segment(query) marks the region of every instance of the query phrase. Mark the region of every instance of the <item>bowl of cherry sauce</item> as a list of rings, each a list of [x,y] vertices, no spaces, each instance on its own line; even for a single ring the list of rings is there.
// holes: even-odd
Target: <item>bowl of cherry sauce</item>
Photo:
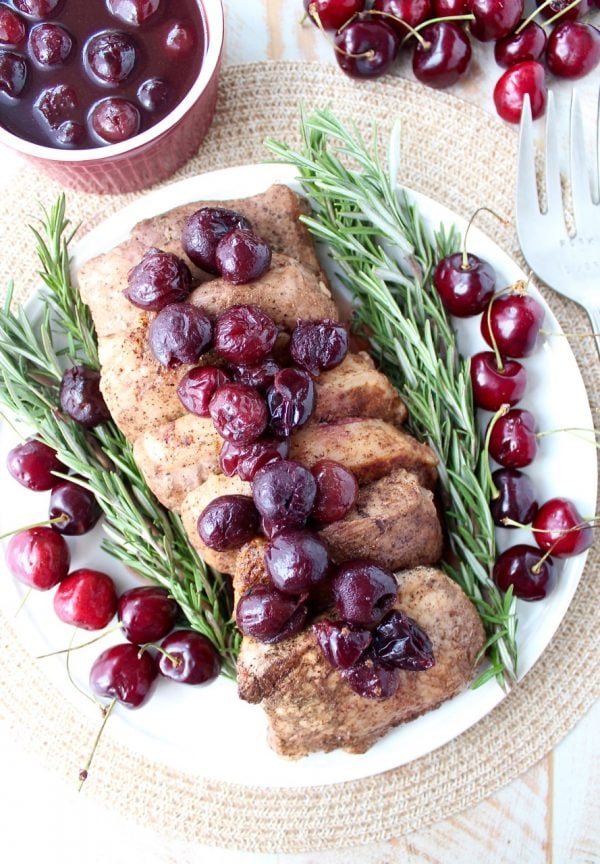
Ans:
[[[215,109],[223,43],[224,26],[222,0],[0,0],[0,142],[24,156],[63,185],[91,193],[113,194],[143,189],[169,177],[193,155],[210,127]]]

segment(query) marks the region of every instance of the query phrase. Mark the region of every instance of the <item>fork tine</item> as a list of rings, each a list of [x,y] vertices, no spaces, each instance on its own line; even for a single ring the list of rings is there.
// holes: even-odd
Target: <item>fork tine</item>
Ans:
[[[536,178],[535,157],[532,120],[529,96],[526,94],[522,110],[519,141],[516,202],[516,214],[517,228],[519,235],[521,226],[525,228],[531,224],[532,220],[540,218]]]
[[[557,118],[553,93],[549,91],[546,112],[545,143],[545,175],[546,197],[546,212],[551,214],[553,220],[562,221],[564,227],[563,204],[561,186],[560,160],[559,153],[559,139]]]
[[[577,233],[584,231],[587,224],[591,227],[594,217],[593,210],[594,206],[592,197],[587,155],[584,139],[584,131],[579,100],[576,91],[573,89],[571,101],[570,122],[570,178],[574,215]]]

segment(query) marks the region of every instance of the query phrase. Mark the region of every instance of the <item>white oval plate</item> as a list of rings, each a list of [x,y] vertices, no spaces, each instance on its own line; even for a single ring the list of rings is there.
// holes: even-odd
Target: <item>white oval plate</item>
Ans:
[[[148,758],[186,772],[233,783],[288,787],[320,785],[362,778],[405,764],[430,752],[462,733],[491,711],[506,695],[493,680],[477,691],[467,690],[436,710],[392,731],[366,753],[358,756],[339,751],[328,754],[315,754],[295,762],[285,761],[270,750],[266,742],[267,722],[261,708],[239,701],[234,684],[222,678],[206,687],[186,687],[161,679],[153,697],[137,712],[117,706],[105,732]],[[282,182],[297,188],[294,171],[286,166],[254,165],[222,170],[188,179],[143,196],[106,220],[77,243],[73,268],[126,239],[132,227],[139,221],[191,201],[245,197],[265,190],[271,183]],[[583,382],[567,340],[559,335],[546,338],[534,356],[525,361],[530,382],[523,406],[533,411],[542,430],[569,427],[592,428],[592,419]],[[541,502],[558,494],[573,499],[585,517],[595,513],[597,463],[595,445],[565,432],[542,439],[541,449],[530,471]],[[518,603],[521,679],[543,652],[565,614],[577,586],[585,561],[585,555],[559,563],[559,583],[550,597],[541,603]],[[14,622],[34,657],[66,646],[72,632],[53,615],[51,593],[33,592]],[[46,517],[47,495],[34,495],[11,480],[1,459],[0,481],[5,492],[0,507],[0,533]],[[102,530],[98,526],[92,534],[71,540],[74,567],[89,566],[104,569],[115,577],[120,589],[136,584],[128,572],[100,549]],[[499,288],[524,277],[522,272],[494,242],[474,228],[470,235],[470,250],[490,261],[497,271]],[[68,681],[62,657],[39,660],[56,687],[90,716],[97,717],[96,710]],[[85,690],[90,665],[99,652],[120,639],[113,633],[97,644],[72,654],[71,666],[74,678]],[[428,225],[436,229],[441,222],[464,229],[464,221],[426,196],[410,192]],[[485,348],[479,333],[478,319],[459,323],[460,344],[466,355]],[[0,582],[0,600],[5,611],[16,610],[24,591],[5,571]],[[499,548],[531,540],[527,532],[498,531]],[[4,455],[17,439],[5,424],[0,428],[0,451]],[[560,333],[559,325],[546,305],[545,330]],[[33,313],[40,304],[34,299],[29,306]],[[75,642],[85,642],[87,634],[81,632]],[[324,250],[323,263],[331,267]],[[481,416],[483,429],[489,415]]]

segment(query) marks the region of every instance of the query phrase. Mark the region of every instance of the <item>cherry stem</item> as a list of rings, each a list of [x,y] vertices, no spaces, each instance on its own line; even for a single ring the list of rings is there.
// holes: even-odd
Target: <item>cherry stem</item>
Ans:
[[[402,19],[391,16],[402,22],[410,32],[402,39],[401,46],[413,35],[418,38],[419,31],[430,25],[438,23],[458,21],[474,21],[476,16],[471,13],[466,14],[445,16],[428,19],[415,26],[414,28],[409,25]],[[424,43],[429,47],[430,47],[430,43]],[[376,10],[371,10],[370,15]]]
[[[412,26],[406,21],[400,17],[388,12],[372,9],[368,14],[372,16],[378,16],[391,19],[401,24],[409,31],[401,42],[402,46],[406,40],[413,36],[414,36],[421,45],[424,50],[428,50],[432,45],[428,42],[419,34],[418,29]]]
[[[504,517],[501,521],[504,526],[527,529],[534,533],[559,533],[560,537],[566,534],[581,530],[586,527],[595,528],[600,522],[600,515],[595,515],[591,517],[583,520],[573,527],[564,529],[558,528],[543,529],[539,528],[533,528],[532,525],[526,525],[508,517]]]
[[[37,660],[45,659],[49,657],[56,656],[83,648],[93,644],[114,632],[121,629],[119,624],[110,628],[94,638],[83,643],[76,645],[77,646],[72,645],[73,637],[72,637],[70,645],[66,648],[47,653],[36,657]]]
[[[486,309],[486,319],[488,330],[492,344],[492,348],[494,352],[498,371],[502,372],[504,369],[502,358],[495,335],[494,335],[491,323],[491,313],[493,304],[496,298],[505,292],[507,289],[502,290],[504,291],[499,292],[492,297]]]
[[[594,338],[600,337],[600,332],[585,333],[565,332],[552,331],[541,328],[539,332],[542,335],[547,337],[551,336],[558,337],[572,338],[575,339],[579,338],[581,339],[593,337]]]
[[[81,791],[84,783],[88,776],[90,767],[93,759],[106,724],[117,700],[114,697],[110,703],[102,708],[103,718],[102,723],[93,743],[92,749],[84,767],[79,773],[79,777],[80,783],[78,791]]]
[[[31,585],[26,591],[23,596],[14,614],[14,618],[18,615],[24,606],[32,592],[33,589]]]
[[[463,238],[462,261],[461,269],[468,270],[470,269],[468,261],[467,248],[467,237],[473,222],[477,215],[482,211],[487,211],[500,221],[502,224],[507,225],[508,221],[502,217],[497,212],[487,207],[483,206],[476,209],[470,218]]]
[[[543,0],[545,1],[535,8],[532,12],[519,26],[515,31],[515,35],[520,34],[531,22],[535,20],[540,12],[551,5],[554,0]],[[541,26],[548,26],[570,9],[579,4],[582,0],[575,0],[571,4],[560,11],[550,19],[544,22]]]
[[[24,442],[26,439],[11,421],[4,413],[0,412],[0,418],[13,432],[17,436],[21,442]]]
[[[138,658],[141,658],[142,654],[149,648],[154,648],[162,655],[166,657],[177,669],[182,663],[182,659],[170,653],[166,649],[155,643],[149,642],[141,645],[138,654]]]
[[[497,421],[509,411],[510,405],[504,402],[493,416],[487,428],[483,447],[483,451],[486,457],[485,463],[488,479],[492,492],[492,500],[498,499],[500,493],[493,481],[491,467],[489,457],[489,445],[492,431]]]
[[[1,535],[0,536],[0,541],[15,534],[39,527],[51,526],[58,524],[64,524],[69,521],[69,517],[64,513],[57,517],[39,522],[34,523],[11,530]]]
[[[566,427],[564,428],[559,428],[536,433],[536,438],[541,438],[558,433],[565,432],[575,433],[580,432],[591,434],[596,438],[600,434],[600,430],[591,429],[582,427]],[[597,447],[599,446],[597,441],[592,442],[587,439],[583,438],[588,443],[592,443]]]
[[[74,679],[71,672],[70,663],[70,650],[79,628],[75,626],[72,633],[68,649],[67,650],[65,661],[65,666],[68,678],[71,684],[78,692],[84,696],[95,705],[100,705],[100,703],[89,693],[81,688]]]
[[[550,556],[552,547],[544,553],[536,564],[532,566],[531,571],[536,575],[540,573],[541,568],[544,563]]]
[[[376,55],[372,48],[364,52],[355,53],[349,52],[338,46],[329,37],[322,23],[315,3],[311,3],[308,8],[307,13],[310,18],[314,21],[317,27],[325,38],[329,41],[335,51],[353,59],[371,59]],[[339,34],[358,16],[355,14],[338,29]]]
[[[581,0],[574,0],[572,2],[557,13],[545,22],[545,26],[550,26],[560,18],[566,13],[572,9],[580,4]]]

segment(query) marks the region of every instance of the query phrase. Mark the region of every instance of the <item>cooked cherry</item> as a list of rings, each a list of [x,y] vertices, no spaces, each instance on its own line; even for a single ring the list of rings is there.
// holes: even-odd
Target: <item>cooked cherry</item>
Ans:
[[[365,629],[354,627],[343,621],[337,622],[326,619],[315,622],[312,628],[320,648],[323,654],[333,668],[346,669],[357,663],[362,655],[371,643],[371,632]]]
[[[236,624],[244,635],[253,637],[260,641],[273,644],[288,638],[302,630],[307,616],[307,608],[304,597],[292,597],[283,594],[273,587],[262,585],[255,585],[239,598],[236,610]]]
[[[495,85],[493,96],[495,106],[499,116],[507,122],[516,123],[520,121],[522,109],[526,95],[529,96],[532,114],[532,118],[536,119],[543,114],[546,106],[547,92],[544,67],[538,61],[525,61],[512,66],[506,70]]]
[[[32,17],[39,18],[48,18],[59,4],[60,0],[13,0],[14,6],[20,11]]]
[[[215,260],[218,271],[225,280],[234,284],[242,284],[254,281],[262,276],[269,269],[271,262],[271,250],[269,244],[253,232],[247,229],[237,229],[228,233],[218,242],[215,252]]]
[[[187,303],[181,302],[165,306],[151,323],[148,332],[148,338],[151,351],[160,363],[168,368],[175,368],[182,364],[194,364],[209,348],[212,342],[213,328],[212,323],[201,308]]]
[[[414,28],[430,17],[432,9],[431,0],[375,0],[372,9],[383,14],[382,19],[394,29],[402,39],[411,31],[404,25],[407,24]]]
[[[51,128],[56,129],[71,116],[76,109],[78,104],[77,95],[75,89],[67,85],[59,84],[42,90],[35,103],[35,107],[43,116]]]
[[[520,33],[511,33],[496,42],[494,49],[495,61],[500,65],[507,68],[521,62],[529,60],[537,61],[541,58],[546,47],[547,38],[544,29],[534,21],[530,21]]]
[[[489,263],[472,254],[468,254],[465,265],[462,253],[454,253],[440,260],[435,269],[433,279],[434,285],[439,294],[446,309],[453,315],[457,317],[470,317],[483,311],[486,307],[494,293],[496,279],[494,270]]]
[[[140,652],[139,646],[129,643],[121,643],[103,651],[92,665],[89,678],[90,687],[98,695],[117,699],[122,704],[129,708],[137,708],[149,698],[153,690],[158,673],[158,668],[154,657],[147,651]]]
[[[549,37],[546,53],[546,61],[549,71],[560,78],[576,79],[585,76],[598,66],[600,62],[600,30],[591,24],[577,21],[564,21],[556,24]]]
[[[54,609],[61,621],[86,630],[98,630],[106,627],[117,611],[117,596],[113,580],[107,574],[91,569],[81,569],[72,572],[60,583],[54,596]]]
[[[471,377],[475,404],[479,407],[489,411],[496,411],[504,404],[515,405],[524,395],[527,384],[527,377],[525,369],[518,361],[512,360],[505,361],[502,369],[498,368],[496,358],[493,352],[481,352],[471,357]]]
[[[26,34],[26,28],[24,23],[18,14],[12,10],[2,6],[0,9],[0,43],[15,46],[22,42]]]
[[[502,591],[506,591],[512,585],[513,593],[518,598],[529,601],[542,600],[551,592],[556,582],[553,560],[549,557],[542,561],[542,554],[538,548],[524,544],[520,544],[508,549],[500,555],[493,567],[493,579]]]
[[[112,85],[118,84],[125,80],[133,70],[136,60],[136,50],[133,40],[125,33],[114,31],[108,31],[92,37],[87,44],[85,51],[85,56],[89,69],[101,82]]]
[[[64,63],[71,51],[73,42],[71,36],[62,26],[52,23],[43,23],[32,28],[30,35],[30,44],[32,53],[38,63],[44,66],[54,66]]]
[[[191,273],[185,262],[172,253],[152,247],[145,252],[139,264],[132,268],[128,274],[128,287],[122,292],[132,304],[145,310],[157,311],[169,304],[184,300],[190,292],[192,283]]]
[[[91,428],[110,420],[110,414],[100,390],[100,372],[81,365],[68,368],[63,374],[59,394],[60,402],[62,410],[77,422],[87,428]]]
[[[223,473],[227,476],[237,475],[241,480],[252,481],[257,472],[266,465],[286,458],[289,452],[289,441],[285,439],[278,439],[265,437],[248,444],[243,444],[224,440],[219,457],[219,462]]]
[[[160,646],[161,650],[158,660],[159,671],[162,675],[179,683],[194,685],[206,683],[216,678],[220,670],[220,661],[219,656],[215,648],[208,638],[196,631],[187,629],[175,631],[165,638]]]
[[[209,412],[216,430],[224,439],[238,443],[247,444],[257,440],[262,434],[267,426],[268,416],[267,407],[264,399],[255,389],[242,384],[230,383],[222,386],[214,394],[209,404]]]
[[[492,334],[498,349],[503,356],[519,358],[529,356],[535,349],[544,317],[544,310],[540,303],[528,294],[511,293],[497,297],[492,302],[491,308],[484,313],[481,320],[481,333],[486,342],[493,347]]]
[[[308,593],[326,578],[329,572],[330,564],[327,546],[314,532],[300,529],[286,529],[277,534],[269,543],[265,551],[265,562],[268,573],[275,587],[284,593],[294,595]]]
[[[332,584],[336,608],[340,617],[352,624],[367,626],[377,625],[394,604],[397,594],[397,584],[393,574],[380,566],[372,559],[362,558],[346,562],[339,567]]]
[[[354,506],[358,496],[358,484],[352,472],[333,460],[323,459],[312,465],[311,472],[316,479],[317,489],[313,512],[313,516],[319,523],[330,523],[343,519]]]
[[[390,698],[397,692],[400,681],[400,670],[388,667],[379,662],[369,649],[358,662],[349,668],[342,671],[341,675],[355,693],[364,698],[381,699]]]
[[[183,248],[192,262],[207,272],[217,275],[219,272],[215,258],[216,248],[221,239],[227,234],[236,229],[251,229],[251,224],[240,214],[230,209],[213,207],[206,207],[200,209],[187,218],[183,226],[181,240]]]
[[[348,352],[348,328],[343,324],[327,319],[319,322],[299,321],[292,334],[290,344],[290,353],[294,362],[316,376],[322,371],[331,369],[339,365],[344,359]]]
[[[554,0],[540,10],[542,17],[548,19],[561,12],[560,22],[570,20],[574,20],[586,14],[590,9],[592,5],[591,0],[583,0],[575,6],[569,9],[566,8],[571,5],[574,0]],[[541,6],[544,0],[535,0],[537,6]]]
[[[270,353],[276,341],[278,329],[272,318],[256,306],[247,304],[240,304],[229,307],[216,320],[214,332],[214,349],[226,360],[235,364],[248,364],[259,363]]]
[[[383,21],[369,19],[365,20],[356,19],[335,34],[335,57],[340,67],[347,75],[357,78],[373,78],[382,75],[388,71],[395,60],[399,50],[400,40],[394,29]]]
[[[538,450],[537,431],[535,418],[529,411],[522,409],[511,409],[505,414],[497,418],[491,431],[489,442],[489,452],[493,459],[504,467],[517,469],[529,465],[534,459]]]
[[[110,13],[122,20],[124,23],[139,26],[145,23],[158,9],[160,4],[160,0],[108,0],[108,8]]]
[[[412,671],[424,671],[435,665],[432,643],[428,636],[416,622],[400,610],[392,610],[383,619],[373,632],[373,639],[372,646],[374,655],[382,664],[395,668]]]
[[[275,376],[282,368],[278,362],[272,358],[268,357],[260,362],[248,365],[241,365],[233,366],[231,370],[234,380],[238,382],[255,388],[261,391],[266,391],[273,383]]]
[[[118,598],[117,612],[119,623],[127,639],[133,643],[142,644],[159,640],[165,637],[174,627],[179,611],[178,605],[166,589],[155,586],[143,586],[127,590]]]
[[[69,480],[61,480],[52,487],[49,505],[49,518],[54,519],[65,515],[68,521],[53,525],[54,530],[66,535],[80,535],[88,532],[96,525],[102,513],[94,495],[90,490]]]
[[[355,14],[363,9],[365,4],[365,0],[304,0],[304,6],[314,24],[320,23],[325,30],[336,30],[344,24]]]
[[[170,27],[166,35],[164,44],[166,51],[177,59],[182,59],[190,54],[194,48],[195,42],[193,31],[189,28],[178,22]]]
[[[210,417],[209,405],[210,401],[217,390],[229,382],[229,377],[222,369],[212,366],[205,366],[191,369],[183,376],[177,387],[177,393],[180,400],[186,409],[197,416]]]
[[[470,22],[470,30],[473,36],[481,41],[490,41],[500,39],[513,31],[522,17],[524,6],[524,0],[470,0],[469,11],[474,14],[475,20]]]
[[[138,109],[130,102],[122,98],[112,97],[97,102],[91,113],[91,124],[94,131],[102,140],[108,143],[118,143],[128,139],[137,134],[140,124],[140,115]]]
[[[27,80],[28,70],[26,59],[10,51],[0,50],[0,91],[5,93],[10,97],[15,98],[19,96],[23,89]]]
[[[418,80],[432,87],[443,88],[453,85],[466,71],[470,63],[472,52],[471,46],[468,36],[462,28],[453,22],[443,21],[429,25],[421,30],[421,36],[425,40],[425,44],[419,41],[415,44],[412,61],[413,73]]]
[[[37,439],[29,439],[9,450],[6,461],[7,468],[11,476],[27,489],[34,491],[48,491],[61,480],[53,472],[67,473],[67,469],[58,459],[56,451]]]
[[[288,437],[295,430],[300,428],[308,422],[314,410],[316,397],[313,379],[308,372],[294,368],[287,368],[282,370],[275,375],[272,387],[267,391],[267,402],[270,414],[270,428],[277,437]]]
[[[280,460],[271,463],[260,469],[255,476],[252,485],[253,500],[260,515],[269,522],[273,530],[282,530],[286,528],[302,528],[311,514],[316,494],[316,483],[310,471],[294,461],[288,460]]]
[[[46,525],[25,530],[13,535],[8,542],[5,555],[6,564],[12,575],[21,582],[35,589],[44,591],[52,588],[66,578],[70,563],[70,551],[65,539]]]
[[[494,522],[498,526],[511,528],[515,526],[506,526],[503,520],[509,519],[525,525],[529,524],[536,514],[538,507],[537,498],[533,484],[529,476],[516,469],[502,468],[495,471],[492,475],[492,480],[498,492],[498,496],[491,499],[490,508]]]
[[[583,520],[574,503],[566,498],[556,497],[545,502],[539,509],[533,520],[534,538],[540,548],[550,552],[554,557],[564,558],[577,555],[589,548],[592,542],[592,529],[588,522]]]
[[[80,123],[68,120],[61,123],[57,128],[55,132],[55,136],[58,143],[66,147],[70,146],[75,147],[81,145],[85,139],[86,135],[86,130]]]
[[[172,97],[171,89],[167,82],[162,79],[156,77],[145,80],[139,87],[137,93],[138,99],[141,105],[147,110],[151,112],[155,112],[163,108],[171,101]]]
[[[259,520],[257,512],[251,497],[243,495],[225,495],[217,498],[210,502],[200,515],[197,522],[197,530],[200,537],[206,546],[217,551],[224,551],[241,547],[258,533],[259,527]]]

